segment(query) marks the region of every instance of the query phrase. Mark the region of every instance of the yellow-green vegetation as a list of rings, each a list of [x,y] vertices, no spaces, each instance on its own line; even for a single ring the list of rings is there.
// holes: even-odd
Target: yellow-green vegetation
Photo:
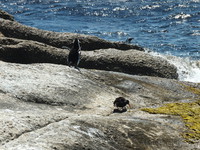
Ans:
[[[198,88],[197,88],[183,84],[180,84],[186,88],[184,89],[186,89],[191,92],[200,96],[200,89]]]
[[[164,106],[156,108],[143,108],[142,110],[150,113],[163,114],[178,115],[182,117],[188,130],[182,134],[185,139],[189,142],[193,142],[197,140],[200,140],[200,99],[195,102],[187,103],[169,103],[164,105]],[[198,88],[191,87],[186,85],[184,85],[187,90],[194,93],[195,94],[200,95],[200,89]]]

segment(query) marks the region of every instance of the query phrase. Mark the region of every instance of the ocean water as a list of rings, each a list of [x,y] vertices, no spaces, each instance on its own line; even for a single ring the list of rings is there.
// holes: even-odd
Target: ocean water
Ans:
[[[94,35],[107,40],[114,41],[124,41],[131,36],[135,39],[131,43],[144,47],[148,50],[151,50],[153,55],[158,55],[168,60],[172,63],[177,66],[180,80],[195,82],[200,82],[200,0],[167,0],[163,1],[157,0],[0,0],[0,8],[8,12],[14,16],[16,20],[23,24],[41,29],[59,32],[72,32],[84,34]]]

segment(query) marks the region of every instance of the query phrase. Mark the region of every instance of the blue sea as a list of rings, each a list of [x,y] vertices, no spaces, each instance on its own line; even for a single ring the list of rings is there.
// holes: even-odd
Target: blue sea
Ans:
[[[114,41],[124,41],[130,37],[134,38],[132,44],[140,45],[148,50],[151,50],[153,55],[158,55],[168,60],[172,63],[177,66],[180,80],[195,82],[200,82],[200,0],[133,0],[58,0],[0,0],[0,8],[8,12],[13,15],[17,21],[23,24],[41,29],[59,32],[72,32],[84,34],[94,35],[107,40]]]

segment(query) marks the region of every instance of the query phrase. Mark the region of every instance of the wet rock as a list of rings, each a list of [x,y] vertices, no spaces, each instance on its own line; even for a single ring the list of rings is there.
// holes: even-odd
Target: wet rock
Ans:
[[[166,78],[170,78],[177,79],[178,77],[177,70],[175,66],[169,63],[165,60],[159,57],[156,57],[149,54],[148,53],[135,50],[131,50],[123,51],[115,49],[99,49],[101,50],[89,51],[82,51],[81,57],[81,61],[79,66],[84,68],[105,70],[112,71],[122,72],[130,74],[156,76]],[[69,50],[56,48],[45,44],[29,40],[22,40],[11,38],[4,38],[0,38],[0,59],[4,61],[18,63],[22,63],[26,64],[31,63],[44,63],[67,64],[67,57]]]
[[[165,60],[159,57],[156,57],[144,52],[141,52],[136,50],[132,50],[122,51],[114,49],[102,49],[100,50],[90,51],[81,53],[83,54],[82,59],[80,65],[81,66],[85,68],[97,69],[104,70],[109,70],[127,73],[130,74],[145,75],[152,76],[156,76],[166,78],[176,79],[178,78],[177,69],[176,67]]]
[[[135,49],[143,51],[144,49],[136,45],[131,45],[123,43],[117,42],[112,42],[101,39],[95,36],[86,35],[73,33],[61,33],[49,31],[46,31],[31,27],[20,24],[20,23],[2,19],[0,21],[0,32],[2,32],[5,36],[10,37],[14,37],[14,38],[30,40],[36,41],[50,45],[56,47],[61,48],[64,46],[71,47],[72,43],[75,38],[79,38],[79,39],[81,43],[82,50],[92,50],[99,49],[114,48],[124,50],[131,49]]]
[[[45,44],[34,41],[28,40],[21,40],[19,39],[2,37],[1,39],[0,37],[0,59],[4,61],[16,63],[21,63],[25,64],[32,63],[52,63],[63,64],[67,64],[67,60],[68,50],[56,48]]]
[[[8,13],[0,9],[0,18],[2,18],[7,20],[14,21],[14,17]]]

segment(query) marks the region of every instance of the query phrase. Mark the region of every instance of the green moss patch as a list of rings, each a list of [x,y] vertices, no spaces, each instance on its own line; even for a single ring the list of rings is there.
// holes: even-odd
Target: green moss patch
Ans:
[[[191,92],[200,96],[200,89],[195,87],[189,86],[185,84],[180,84],[185,87],[185,89],[189,91],[190,92]]]
[[[194,142],[198,140],[200,140],[200,99],[195,102],[187,103],[169,103],[164,105],[164,106],[156,108],[143,108],[142,110],[150,113],[159,114],[163,114],[178,115],[182,117],[188,130],[182,134],[186,141],[190,142]],[[187,89],[189,91],[194,93],[195,94],[200,95],[200,89],[192,87],[190,87],[186,85],[184,85]]]

